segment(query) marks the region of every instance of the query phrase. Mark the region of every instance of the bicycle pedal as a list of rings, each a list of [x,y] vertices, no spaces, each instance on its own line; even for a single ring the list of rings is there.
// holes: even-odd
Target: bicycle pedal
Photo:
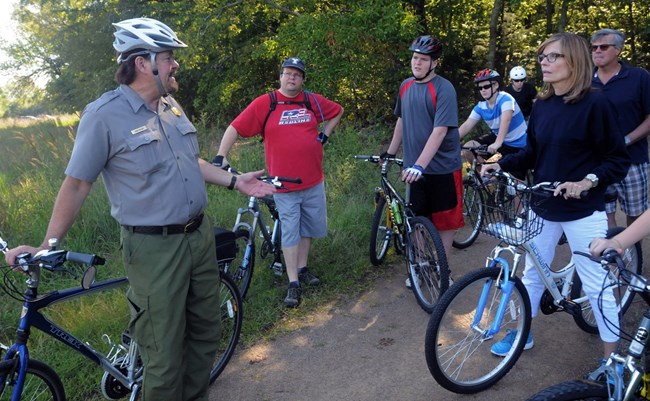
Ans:
[[[567,312],[573,316],[580,316],[582,313],[582,309],[580,305],[576,303],[571,300],[563,300],[560,302],[560,306]]]
[[[284,269],[285,271],[283,264],[280,262],[274,262],[271,266],[271,268],[276,276],[282,276],[284,273]]]

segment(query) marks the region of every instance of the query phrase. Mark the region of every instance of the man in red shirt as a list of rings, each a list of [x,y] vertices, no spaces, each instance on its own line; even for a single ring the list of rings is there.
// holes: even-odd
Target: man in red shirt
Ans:
[[[227,128],[222,139],[215,162],[226,165],[225,157],[239,136],[246,137],[261,135],[264,141],[267,168],[270,175],[301,178],[302,184],[285,183],[287,190],[276,193],[274,197],[282,225],[282,245],[289,283],[288,292],[284,302],[287,307],[297,307],[301,299],[301,284],[318,285],[321,281],[306,268],[312,238],[324,237],[327,233],[327,221],[323,165],[323,146],[340,120],[344,110],[340,105],[318,94],[303,91],[305,76],[305,64],[300,58],[288,58],[282,64],[280,76],[280,88],[269,94],[262,95],[253,100]],[[324,129],[319,133],[318,126],[322,121]]]

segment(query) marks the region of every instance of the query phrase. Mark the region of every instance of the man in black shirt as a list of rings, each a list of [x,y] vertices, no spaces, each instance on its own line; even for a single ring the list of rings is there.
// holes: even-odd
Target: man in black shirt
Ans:
[[[532,108],[533,103],[537,95],[537,90],[531,83],[526,82],[527,74],[525,68],[521,66],[516,66],[511,69],[510,74],[511,84],[505,87],[504,91],[510,94],[514,97],[522,112],[526,121],[528,121]]]

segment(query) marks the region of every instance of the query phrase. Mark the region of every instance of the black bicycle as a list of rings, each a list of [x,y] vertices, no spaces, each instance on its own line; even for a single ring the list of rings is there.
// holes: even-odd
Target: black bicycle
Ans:
[[[370,260],[372,264],[377,266],[383,262],[392,241],[398,254],[404,251],[411,287],[418,303],[426,312],[430,313],[438,299],[448,288],[450,281],[450,274],[446,254],[440,237],[436,228],[428,218],[421,216],[416,216],[411,209],[410,196],[410,185],[406,184],[406,194],[403,198],[388,178],[389,164],[403,165],[403,160],[392,157],[382,159],[378,155],[370,156],[356,155],[355,159],[380,164],[381,168],[380,186],[375,188],[374,195],[375,210],[371,229],[370,250]]]

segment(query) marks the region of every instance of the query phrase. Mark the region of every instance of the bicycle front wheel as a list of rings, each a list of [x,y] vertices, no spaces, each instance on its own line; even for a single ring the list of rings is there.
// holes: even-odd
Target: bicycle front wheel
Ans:
[[[387,253],[392,235],[392,223],[390,210],[387,207],[386,199],[382,197],[378,197],[372,224],[370,240],[370,244],[369,255],[371,263],[375,266],[379,266],[383,261]]]
[[[49,367],[40,361],[30,359],[28,363],[27,373],[22,393],[20,399],[25,401],[29,400],[42,401],[65,401],[65,394],[63,385],[57,374]],[[19,360],[8,360],[0,362],[0,401],[6,401],[11,400],[18,374]]]
[[[228,274],[237,285],[242,299],[245,298],[251,282],[255,261],[255,239],[248,229],[241,228],[236,230],[235,235],[235,257],[232,261],[224,263],[222,270]]]
[[[605,383],[596,382],[584,380],[575,380],[561,383],[554,385],[543,390],[530,397],[527,401],[577,401],[581,400],[598,401],[604,401],[609,400],[608,389]]]
[[[479,234],[480,228],[483,223],[483,194],[481,190],[481,184],[475,174],[469,173],[467,177],[463,180],[463,207],[464,227],[458,229],[454,236],[453,243],[453,247],[459,249],[464,249],[472,245],[475,241]]]
[[[627,285],[627,281],[620,277],[620,272],[616,266],[612,264],[611,269],[610,281],[619,310],[619,318],[622,318],[632,303],[635,293]],[[586,300],[580,304],[583,313],[574,316],[574,320],[578,326],[584,331],[596,335],[599,331],[593,311],[591,303]],[[642,250],[641,243],[637,242],[632,246],[626,249],[622,256],[627,270],[637,274],[642,274]],[[578,299],[585,296],[579,276],[575,273],[574,282],[571,289],[571,295],[572,299]],[[608,230],[607,234],[607,238],[611,238],[623,231],[623,227],[616,227]]]
[[[210,383],[214,382],[226,366],[233,354],[239,339],[243,318],[242,299],[236,286],[230,277],[222,272],[221,276],[220,301],[220,314],[221,318],[220,335],[218,347],[213,367],[210,373]]]
[[[467,394],[479,392],[488,388],[504,377],[514,365],[523,351],[532,320],[530,302],[525,288],[519,277],[509,278],[507,285],[498,268],[482,268],[463,277],[450,288],[440,299],[434,308],[428,324],[425,340],[425,349],[426,361],[431,374],[441,386],[456,393]],[[491,353],[491,346],[508,332],[513,338],[513,345],[503,357],[497,357]],[[491,336],[489,332],[495,323],[498,313],[502,313],[502,319],[498,327],[498,332]],[[511,287],[510,296],[503,291]]]
[[[431,313],[438,299],[449,288],[449,268],[443,243],[434,225],[429,219],[422,216],[410,218],[411,231],[407,235],[407,256],[408,272],[412,285],[411,287],[418,303],[427,313]]]

